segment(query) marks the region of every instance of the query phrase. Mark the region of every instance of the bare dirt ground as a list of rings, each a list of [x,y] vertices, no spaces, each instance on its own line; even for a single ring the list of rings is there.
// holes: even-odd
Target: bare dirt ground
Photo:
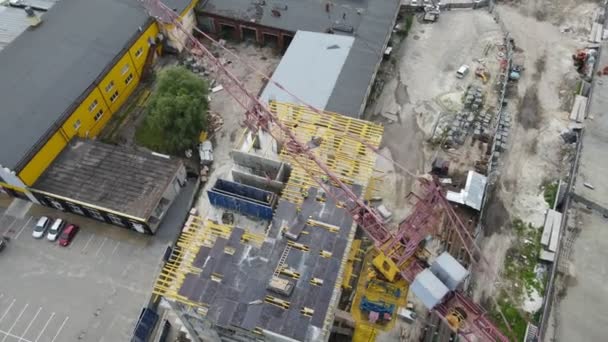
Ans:
[[[572,64],[571,55],[576,49],[585,45],[596,3],[571,0],[533,0],[502,3],[495,9],[514,39],[518,60],[525,69],[519,82],[511,89],[507,109],[513,121],[508,150],[501,158],[497,183],[489,195],[484,235],[480,246],[490,266],[485,266],[474,280],[473,296],[479,303],[494,295],[503,281],[499,276],[505,261],[505,256],[514,239],[510,223],[516,217],[537,227],[542,225],[545,211],[548,207],[543,197],[543,183],[557,179],[566,169],[567,157],[560,134],[568,125],[568,114],[579,77]],[[483,63],[497,56],[499,51],[492,49],[484,56],[484,50],[502,40],[502,30],[487,11],[452,11],[443,13],[439,21],[430,25],[415,22],[404,44],[400,46],[393,62],[395,77],[385,79],[384,89],[374,103],[368,106],[366,113],[368,118],[386,123],[383,153],[413,173],[420,174],[428,170],[435,155],[445,156],[426,143],[440,111],[459,110],[461,94],[475,76],[469,74],[469,79],[459,80],[453,74],[462,63],[472,65],[472,72],[479,58]],[[402,199],[411,189],[413,177],[382,161],[377,168],[385,173],[382,188],[385,204],[399,220],[408,212]],[[446,155],[458,169],[465,169],[478,156],[473,147],[464,146]]]
[[[435,156],[443,156],[444,152],[435,149],[426,142],[431,136],[433,128],[441,111],[458,111],[462,109],[461,99],[464,91],[468,85],[477,81],[474,75],[474,71],[480,60],[491,70],[491,78],[485,87],[489,90],[493,83],[497,64],[495,44],[503,41],[499,28],[488,13],[484,11],[453,11],[444,15],[435,24],[425,24],[416,20],[404,42],[400,45],[392,61],[385,63],[388,67],[385,73],[393,76],[384,80],[384,87],[378,98],[366,108],[366,118],[385,123],[385,130],[382,154],[391,158],[413,174],[422,174],[429,171],[430,165]],[[404,198],[412,189],[413,177],[407,173],[380,159],[377,169],[383,172],[383,184],[380,192],[384,197],[384,204],[393,211],[398,221],[407,214],[409,207]],[[470,168],[473,160],[479,157],[479,149],[464,149],[460,151],[452,151],[449,157],[452,161],[455,169]],[[456,78],[455,72],[463,64],[471,65],[471,72],[463,79]]]
[[[395,215],[394,224],[406,216],[411,207],[404,197],[415,188],[413,175],[420,175],[429,171],[432,160],[437,156],[449,158],[451,162],[451,170],[462,175],[464,171],[472,168],[472,162],[480,157],[485,149],[470,145],[470,140],[461,148],[447,152],[430,145],[428,141],[440,112],[462,110],[462,97],[467,86],[472,83],[478,84],[485,89],[487,104],[494,105],[495,97],[493,89],[498,69],[498,44],[502,44],[502,32],[487,11],[466,11],[446,12],[435,24],[425,24],[415,21],[405,41],[401,43],[392,60],[385,64],[385,74],[393,76],[384,79],[384,88],[376,100],[366,108],[366,118],[385,123],[385,130],[382,154],[392,159],[408,171],[401,170],[380,157],[375,168],[382,172],[382,184],[378,192],[382,194],[383,202]],[[396,341],[404,334],[401,340],[411,341],[419,340],[427,313],[422,304],[411,295],[408,299],[414,302],[419,319],[413,326],[399,321],[393,331],[378,335],[378,341]],[[490,80],[484,85],[474,75],[475,68],[482,63],[490,70]],[[463,64],[471,65],[471,72],[463,79],[456,78],[456,70]]]
[[[543,225],[545,209],[549,208],[543,197],[542,185],[549,180],[557,179],[567,169],[563,143],[559,135],[568,125],[568,112],[578,77],[572,64],[571,55],[576,49],[583,46],[590,29],[593,11],[598,4],[570,0],[538,1],[515,2],[497,7],[497,12],[514,39],[517,53],[523,56],[525,70],[517,86],[517,90],[507,106],[507,110],[515,120],[510,133],[510,145],[500,168],[500,175],[490,199],[485,222],[486,236],[481,247],[491,264],[492,272],[484,272],[477,277],[474,297],[493,296],[501,281],[496,276],[504,264],[505,254],[513,238],[509,222],[516,217],[537,227]]]
[[[223,127],[211,137],[214,150],[214,162],[211,175],[198,200],[196,205],[201,215],[205,218],[207,211],[210,207],[206,193],[207,188],[213,185],[218,178],[229,178],[232,165],[232,161],[229,154],[232,149],[236,148],[242,136],[244,129],[242,125],[244,117],[244,111],[225,89],[211,94],[210,110],[220,115],[223,120]],[[239,56],[245,63],[253,66],[267,75],[271,75],[280,61],[280,55],[273,49],[266,47],[259,47],[249,42],[235,43],[228,42],[226,47]],[[227,69],[243,82],[248,91],[257,96],[265,84],[262,78],[247,68],[245,64],[234,60],[224,52],[219,55],[232,63],[227,64]]]

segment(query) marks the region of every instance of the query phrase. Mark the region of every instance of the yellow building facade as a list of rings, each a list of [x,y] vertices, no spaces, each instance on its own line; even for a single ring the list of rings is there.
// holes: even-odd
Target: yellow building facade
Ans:
[[[135,89],[139,83],[148,55],[154,52],[155,42],[159,32],[159,26],[153,21],[130,46],[125,48],[123,53],[99,81],[93,84],[84,98],[59,128],[30,160],[17,176],[28,186],[32,186],[40,176],[65,147],[74,136],[85,138],[95,138],[105,126],[113,115],[118,111]]]

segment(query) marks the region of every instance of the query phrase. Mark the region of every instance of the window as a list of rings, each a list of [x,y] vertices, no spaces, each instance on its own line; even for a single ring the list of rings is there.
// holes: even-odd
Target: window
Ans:
[[[95,121],[99,121],[103,115],[103,109],[101,109],[95,114],[94,119]]]
[[[126,77],[125,82],[126,85],[130,84],[133,78],[133,74],[131,73]]]
[[[131,221],[129,222],[132,228],[138,232],[141,233],[145,233],[145,229],[143,224]]]
[[[53,199],[49,199],[52,206],[57,209],[63,211],[65,210],[62,204],[59,202]]]
[[[89,112],[93,112],[93,110],[97,107],[98,103],[99,102],[95,99],[89,106],[88,108]]]
[[[105,221],[105,219],[98,210],[90,208],[87,208],[87,210],[89,214],[89,216],[93,218],[101,221]]]
[[[117,99],[119,95],[118,91],[116,91],[111,95],[110,100],[112,102],[113,102]]]
[[[74,129],[74,130],[78,130],[79,129],[81,125],[81,122],[78,118],[74,123],[73,125]]]
[[[125,75],[129,70],[129,64],[127,64],[122,68],[121,73],[121,75]]]
[[[114,214],[108,213],[107,216],[113,224],[122,226],[126,226],[125,225],[122,219]]]
[[[85,215],[84,211],[78,206],[74,204],[67,202],[66,203],[66,204],[71,212],[76,213],[81,215]]]
[[[106,92],[110,92],[113,88],[114,86],[114,82],[112,81],[110,81],[106,87],[105,90]]]
[[[143,53],[144,48],[142,47],[140,47],[140,48],[136,50],[135,55],[136,58],[139,58]]]

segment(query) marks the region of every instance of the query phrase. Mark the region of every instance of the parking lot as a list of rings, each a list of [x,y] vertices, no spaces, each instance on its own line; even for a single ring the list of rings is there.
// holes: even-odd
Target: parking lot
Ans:
[[[0,208],[0,233],[12,236],[9,244],[0,254],[0,342],[104,341],[129,341],[141,308],[147,303],[160,260],[171,238],[145,236],[84,218],[41,207],[34,206],[21,215],[8,214],[6,208]],[[38,217],[45,214],[55,218],[60,216],[69,222],[79,224],[81,229],[69,247],[61,247],[55,242],[32,238],[31,233]]]

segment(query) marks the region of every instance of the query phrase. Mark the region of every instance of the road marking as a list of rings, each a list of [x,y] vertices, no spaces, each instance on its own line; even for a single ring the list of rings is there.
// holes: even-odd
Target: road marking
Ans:
[[[60,333],[67,321],[68,321],[69,317],[69,316],[65,318],[59,329],[51,341],[52,342],[54,342]]]
[[[85,245],[82,249],[81,252],[85,253],[84,252],[88,246],[90,242],[91,242],[94,237],[94,235],[91,235],[91,236]]]
[[[16,299],[13,299],[13,300],[5,312],[1,318],[0,316],[0,322],[2,321],[11,309],[14,304],[16,301]]]
[[[52,319],[55,315],[55,312],[53,312],[50,317],[45,324],[43,328],[38,335],[35,341],[33,342],[37,342],[40,338],[43,333]]]
[[[117,241],[116,245],[113,250],[111,254],[114,255],[115,255],[116,252],[120,244],[120,241]]]
[[[98,257],[101,250],[103,246],[107,240],[107,236],[106,238],[105,236],[97,251],[95,255],[97,257]]]
[[[5,229],[5,233],[6,233],[10,232],[12,228],[11,228],[13,224],[17,221],[17,218],[10,216],[8,217],[13,218],[13,221],[8,225],[6,231]]]
[[[19,232],[15,235],[14,239],[18,239],[21,234],[25,229],[26,228],[33,217],[30,217],[23,226]]]
[[[26,303],[26,304],[14,322],[10,327],[8,331],[2,340],[2,342],[4,342],[8,336],[8,334],[10,334],[12,330],[22,316],[25,311],[29,305],[29,303]]]
[[[6,336],[16,338],[20,340],[20,341],[27,342],[34,342],[10,333],[3,330],[0,330],[0,335],[4,334]]]
[[[34,322],[42,309],[42,307],[39,307],[39,308],[35,315],[28,325],[25,330],[21,335],[23,336],[19,338],[19,342],[20,341],[24,340],[24,337],[27,333],[31,326]]]

